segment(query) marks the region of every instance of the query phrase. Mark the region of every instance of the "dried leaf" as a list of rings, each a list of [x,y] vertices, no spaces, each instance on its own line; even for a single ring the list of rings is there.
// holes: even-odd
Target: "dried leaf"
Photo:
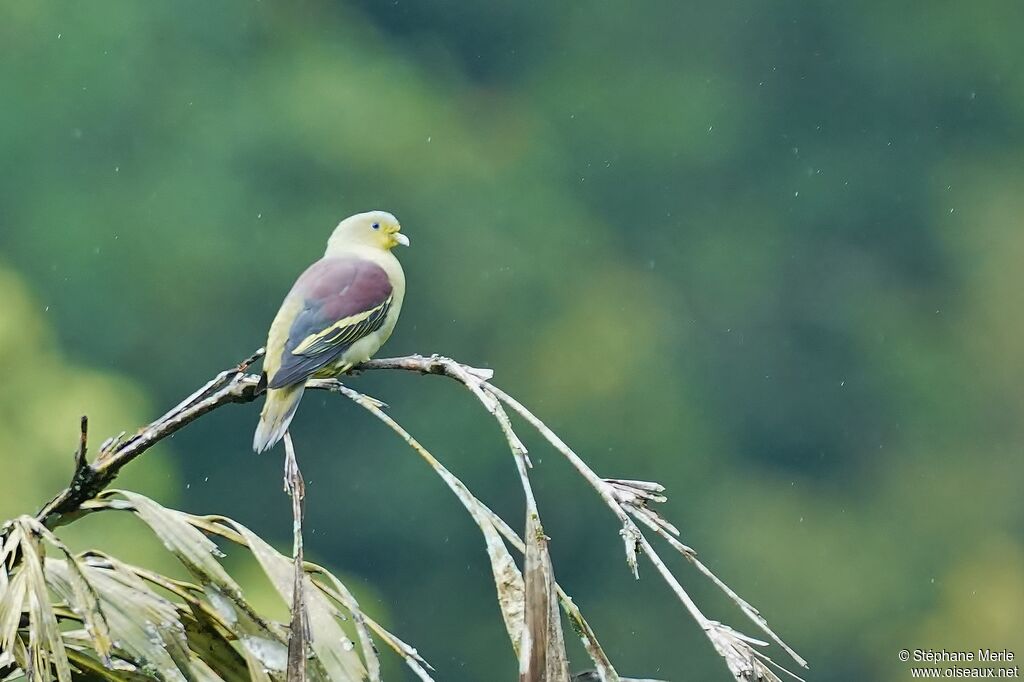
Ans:
[[[330,680],[337,682],[356,682],[366,679],[366,671],[355,650],[354,645],[335,618],[335,611],[324,595],[315,588],[309,577],[305,575],[304,592],[312,633],[311,646],[317,658],[323,666]],[[292,560],[278,552],[242,524],[231,522],[231,527],[241,535],[278,593],[286,603],[291,604],[293,585]]]
[[[271,676],[271,671],[264,667],[262,663],[252,654],[246,650],[244,656],[247,664],[251,682],[274,682],[285,678],[275,670],[275,675]]]
[[[227,573],[216,558],[221,553],[214,543],[189,522],[189,516],[179,511],[168,509],[139,494],[123,491],[110,490],[102,494],[103,499],[119,494],[131,503],[135,512],[156,534],[167,547],[202,585],[208,600],[235,633],[245,649],[258,660],[261,666],[272,672],[283,672],[287,666],[287,639],[282,628],[262,618],[245,599],[239,586]]]
[[[182,617],[189,648],[203,661],[213,669],[227,682],[248,682],[250,678],[245,660],[213,624],[204,610],[193,607],[192,613]]]
[[[555,591],[555,582],[545,535],[536,512],[528,510],[526,530],[525,585],[525,624],[520,652],[520,682],[569,682],[568,666]]]
[[[506,628],[516,654],[520,653],[521,638],[525,625],[525,587],[523,577],[511,554],[492,523],[482,513],[477,520],[477,513],[473,515],[484,537],[496,587],[499,605]]]
[[[25,571],[18,571],[0,594],[0,651],[8,652],[13,651],[21,617],[24,611],[27,592],[27,579]]]
[[[178,606],[178,616],[184,628],[189,650],[210,667],[227,682],[248,682],[249,676],[245,660],[229,642],[236,637],[223,622],[213,606],[196,596],[204,593],[198,585],[171,579],[141,568],[121,564],[129,571],[144,581],[160,587],[181,599],[184,604]],[[190,659],[187,663],[190,669],[194,665]]]
[[[108,667],[98,660],[86,647],[91,646],[91,636],[84,631],[66,632],[64,636],[69,659],[75,668],[84,673],[92,680],[107,680],[111,682],[151,682],[153,677],[137,671],[128,663],[114,658],[113,667]]]
[[[342,604],[354,616],[358,612],[368,629],[373,631],[382,641],[404,659],[409,668],[424,682],[434,682],[427,670],[434,670],[418,653],[415,649],[388,631],[370,617],[360,612],[354,598],[344,585],[334,576],[320,567],[312,565],[317,574],[330,582],[333,587],[324,585],[318,581],[313,581],[319,590],[336,602]],[[369,647],[373,646],[367,633],[364,641],[369,642]]]
[[[189,678],[190,682],[226,682],[215,671],[202,660],[197,657],[193,656],[189,660]]]
[[[67,580],[71,587],[71,593],[65,597],[65,602],[72,607],[76,615],[82,620],[89,635],[94,649],[102,661],[107,662],[113,647],[107,623],[101,608],[94,588],[85,576],[83,568],[67,546],[57,538],[55,534],[33,518],[25,516],[25,523],[31,530],[59,550],[66,558],[66,565],[68,569]],[[45,560],[44,568],[51,561]]]
[[[307,564],[306,570],[310,574],[310,579],[319,591],[324,593],[329,598],[327,602],[336,618],[344,620],[345,616],[341,611],[334,607],[334,603],[340,604],[349,613],[363,655],[363,659],[367,669],[367,679],[371,682],[381,682],[380,664],[376,648],[367,626],[367,617],[363,613],[354,596],[338,578],[322,567],[312,564]],[[333,595],[326,592],[321,584],[311,580],[314,573],[331,582],[335,589]]]
[[[185,514],[162,506],[150,499],[137,493],[111,490],[103,494],[104,498],[116,494],[122,496],[130,502],[135,512],[156,534],[168,550],[175,554],[184,565],[205,584],[209,583],[217,587],[222,593],[241,596],[241,589],[227,573],[216,558],[223,555],[215,543],[189,523]]]
[[[115,560],[108,559],[103,566],[95,566],[86,561],[82,565],[84,575],[95,590],[109,627],[116,655],[137,667],[140,672],[168,680],[187,680],[170,652],[187,651],[187,642],[175,605],[154,592],[140,579]],[[74,607],[76,596],[71,583],[70,570],[65,560],[47,560],[46,570],[55,592]]]
[[[5,626],[4,640],[9,644],[9,621],[15,609],[27,610],[29,617],[27,660],[23,665],[27,678],[32,681],[47,682],[55,676],[58,682],[71,682],[71,670],[61,636],[59,626],[51,604],[43,566],[45,556],[43,548],[32,527],[37,523],[32,517],[24,516],[14,520],[14,533],[18,533],[18,548],[22,556],[16,577],[23,577],[24,585],[21,606],[13,602],[13,608],[4,614]]]

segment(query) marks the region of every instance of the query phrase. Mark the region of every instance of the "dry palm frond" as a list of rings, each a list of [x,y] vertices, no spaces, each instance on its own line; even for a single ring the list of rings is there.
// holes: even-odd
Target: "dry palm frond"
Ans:
[[[209,536],[221,537],[248,548],[282,599],[291,603],[292,561],[242,525],[224,517],[197,517],[164,507],[140,494],[110,489],[84,507],[86,511],[128,510],[142,520],[191,574],[195,582],[182,582],[95,552],[72,555],[51,532],[30,516],[13,520],[0,555],[4,567],[0,579],[0,644],[30,680],[71,681],[73,672],[94,679],[130,682],[143,679],[240,682],[251,679],[284,680],[287,663],[287,628],[260,615],[218,560],[223,555]],[[428,666],[411,648],[361,612],[343,582],[322,567],[306,564],[304,573],[305,601],[310,620],[309,679],[337,682],[380,680],[376,649],[368,632],[372,629],[429,681]],[[354,620],[361,647],[350,640],[340,622]],[[60,549],[64,558],[45,558],[42,540]],[[81,625],[79,629],[60,629],[60,620]]]
[[[245,372],[263,351],[222,372],[168,412],[127,439],[123,434],[104,442],[94,463],[86,460],[87,421],[83,417],[72,482],[34,517],[18,517],[0,528],[0,681],[15,673],[32,680],[142,680],[297,682],[380,682],[381,668],[374,637],[397,653],[423,682],[431,682],[432,668],[409,646],[364,613],[346,586],[326,569],[303,561],[301,520],[304,489],[290,438],[286,438],[286,488],[292,499],[294,530],[292,557],[284,556],[244,526],[222,516],[196,516],[166,508],[139,494],[105,489],[123,467],[163,439],[223,404],[252,402],[258,394],[259,379]],[[645,530],[658,535],[725,593],[742,612],[803,668],[807,663],[777,636],[758,611],[711,572],[679,538],[681,532],[651,507],[666,500],[659,483],[602,477],[525,406],[490,382],[493,373],[438,356],[372,360],[356,369],[395,369],[445,376],[463,384],[497,422],[514,460],[527,508],[521,537],[385,411],[385,403],[352,390],[336,379],[312,379],[306,387],[343,394],[382,421],[420,455],[462,503],[482,533],[504,623],[520,665],[520,682],[570,682],[559,604],[595,667],[570,679],[574,682],[655,682],[620,677],[575,603],[557,583],[530,478],[531,462],[508,414],[521,418],[564,456],[618,519],[629,570],[639,578],[638,556],[645,555],[711,642],[737,682],[780,680],[771,667],[799,679],[758,650],[768,645],[705,616],[648,540]],[[135,513],[188,571],[193,582],[176,580],[95,552],[73,555],[51,529],[101,509]],[[291,623],[278,623],[257,612],[222,564],[214,537],[247,548],[291,612]],[[524,556],[521,571],[509,548]],[[58,550],[58,558],[45,556],[46,545]]]

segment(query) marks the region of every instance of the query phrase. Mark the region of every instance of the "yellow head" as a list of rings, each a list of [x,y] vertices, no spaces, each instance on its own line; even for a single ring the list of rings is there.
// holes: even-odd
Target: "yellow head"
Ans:
[[[389,250],[397,245],[409,246],[409,239],[400,232],[401,226],[392,214],[382,211],[371,211],[354,215],[342,221],[335,229],[328,241],[327,254],[345,251],[358,247],[368,247]]]

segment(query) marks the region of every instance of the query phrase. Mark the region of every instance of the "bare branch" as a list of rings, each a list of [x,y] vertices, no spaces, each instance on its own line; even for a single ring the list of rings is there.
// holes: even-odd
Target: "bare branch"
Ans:
[[[226,404],[250,402],[255,399],[258,379],[245,373],[249,366],[263,355],[261,349],[233,369],[222,372],[179,405],[126,440],[115,439],[102,450],[91,465],[84,461],[84,451],[80,460],[76,457],[76,470],[69,486],[43,507],[35,518],[50,529],[67,522],[69,515],[74,515],[85,501],[92,499],[115,479],[122,468],[156,444],[205,414]]]

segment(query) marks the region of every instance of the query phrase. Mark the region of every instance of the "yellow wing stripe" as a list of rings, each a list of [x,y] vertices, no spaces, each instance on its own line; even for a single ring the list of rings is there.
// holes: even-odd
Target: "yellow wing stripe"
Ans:
[[[358,313],[339,320],[329,327],[317,333],[306,337],[296,348],[291,351],[293,355],[300,355],[319,352],[327,348],[339,345],[353,343],[367,333],[379,320],[380,314],[388,308],[391,302],[390,297],[381,304],[369,310]]]

